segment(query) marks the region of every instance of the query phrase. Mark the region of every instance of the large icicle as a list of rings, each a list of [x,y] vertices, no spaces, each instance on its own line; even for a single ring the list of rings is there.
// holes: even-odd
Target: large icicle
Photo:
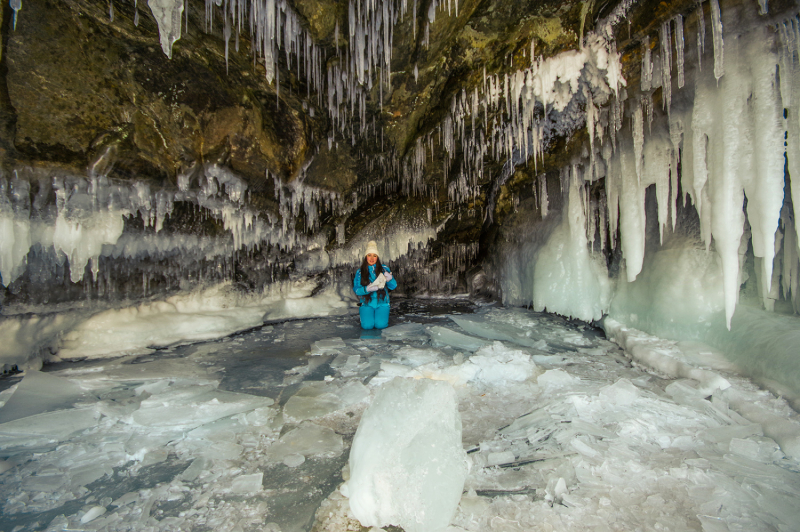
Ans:
[[[712,31],[714,51],[714,75],[718,81],[724,74],[723,47],[723,28],[718,0],[710,0],[712,20]]]
[[[780,98],[776,68],[778,57],[772,52],[770,35],[762,30],[749,39],[744,60],[750,67],[749,78],[753,82],[752,97],[753,144],[754,154],[754,173],[745,175],[745,193],[748,200],[747,207],[748,219],[751,225],[754,256],[763,258],[763,280],[762,293],[765,299],[771,290],[772,273],[775,250],[775,234],[778,227],[783,200],[784,178],[784,140],[783,107]]]
[[[171,59],[173,45],[181,36],[181,28],[182,24],[181,17],[184,8],[184,4],[183,0],[148,0],[148,4],[158,25],[161,45],[164,52]]]

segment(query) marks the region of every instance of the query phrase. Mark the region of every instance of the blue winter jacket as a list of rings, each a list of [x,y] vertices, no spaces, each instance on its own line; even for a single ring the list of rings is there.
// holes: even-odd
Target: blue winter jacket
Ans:
[[[360,297],[366,296],[367,300],[366,304],[376,309],[380,305],[389,305],[389,290],[394,290],[397,286],[397,282],[393,277],[391,281],[386,282],[385,288],[386,294],[382,300],[378,301],[378,295],[379,291],[371,293],[367,292],[366,287],[361,285],[361,269],[359,268],[355,275],[353,288],[356,295]],[[375,265],[368,265],[370,282],[376,280]],[[391,273],[390,269],[384,265],[383,268],[385,272]]]

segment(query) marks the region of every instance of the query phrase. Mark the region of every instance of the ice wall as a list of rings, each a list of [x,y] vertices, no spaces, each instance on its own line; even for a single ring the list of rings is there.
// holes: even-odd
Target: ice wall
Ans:
[[[272,174],[277,209],[260,213],[250,205],[248,184],[227,167],[210,163],[194,165],[178,177],[178,189],[160,189],[144,181],[122,182],[101,175],[79,176],[37,176],[33,170],[22,170],[9,179],[0,177],[0,275],[5,286],[13,285],[17,279],[42,284],[57,282],[62,270],[72,283],[83,283],[89,273],[97,291],[114,292],[116,280],[140,276],[146,296],[148,279],[164,275],[185,289],[202,280],[204,268],[211,270],[208,282],[230,280],[237,265],[246,262],[249,255],[267,246],[295,260],[292,269],[303,274],[317,274],[333,266],[358,264],[367,240],[380,239],[386,260],[395,260],[436,237],[444,222],[433,225],[429,212],[423,208],[412,215],[402,208],[385,219],[379,236],[374,232],[377,222],[358,234],[350,234],[337,245],[329,248],[326,234],[319,231],[323,217],[332,216],[344,219],[358,206],[334,192],[305,184],[305,172],[287,184]],[[199,227],[205,219],[211,219],[223,231],[186,233],[181,227],[189,223]]]
[[[500,246],[499,256],[507,258],[508,266],[498,268],[504,301],[587,319],[586,302],[598,302],[594,315],[606,313],[625,323],[670,338],[702,338],[726,349],[745,372],[800,392],[800,380],[785,368],[793,356],[789,341],[771,341],[768,334],[755,334],[749,320],[775,332],[775,327],[755,309],[798,309],[798,246],[792,192],[800,193],[791,177],[800,159],[799,98],[796,93],[800,64],[798,18],[794,13],[759,17],[756,4],[700,4],[690,17],[674,17],[643,43],[641,82],[598,110],[588,98],[585,122],[590,136],[582,156],[561,171],[562,208],[554,213],[533,205],[530,221],[544,226],[516,233],[531,235]],[[608,267],[610,274],[598,273],[612,294],[603,301],[593,286],[577,281],[573,273],[582,260],[566,252],[576,246],[588,251]],[[800,326],[794,317],[781,322],[779,338],[789,338]],[[583,231],[567,231],[582,216]],[[714,47],[704,47],[706,32],[711,34]],[[543,287],[559,287],[542,299]],[[573,192],[575,175],[580,175],[578,195]],[[698,38],[685,43],[682,37],[688,33]],[[546,222],[560,212],[561,222]],[[603,177],[603,190],[592,186]]]

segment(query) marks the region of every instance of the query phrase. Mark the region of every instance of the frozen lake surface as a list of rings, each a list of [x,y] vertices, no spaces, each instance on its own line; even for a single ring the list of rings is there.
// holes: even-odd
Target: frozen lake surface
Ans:
[[[717,353],[703,346],[684,347],[682,365],[707,371],[674,379],[654,357],[650,365],[606,339],[602,331],[582,323],[520,309],[477,307],[464,300],[397,301],[387,331],[361,333],[357,314],[274,323],[216,341],[159,350],[148,355],[59,364],[0,381],[0,488],[3,497],[0,530],[228,530],[232,531],[361,530],[339,488],[349,476],[348,453],[361,417],[379,389],[394,378],[433,379],[450,383],[456,391],[468,468],[463,494],[450,526],[450,530],[655,530],[756,531],[800,529],[800,469],[795,452],[797,416],[786,403],[715,363]],[[674,343],[647,339],[664,360],[675,358]]]

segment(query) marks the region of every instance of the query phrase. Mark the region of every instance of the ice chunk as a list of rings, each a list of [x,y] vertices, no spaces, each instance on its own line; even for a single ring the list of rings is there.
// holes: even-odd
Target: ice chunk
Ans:
[[[400,359],[403,364],[415,367],[436,362],[443,354],[440,350],[436,349],[407,347],[404,347],[395,352],[395,357]]]
[[[131,503],[139,501],[139,492],[128,492],[112,502],[111,505],[119,507],[124,506]]]
[[[301,454],[305,456],[335,456],[341,453],[343,449],[343,438],[329,428],[320,426],[310,421],[304,421],[296,428],[286,433],[280,439],[267,450],[266,455],[273,461],[281,462],[288,456],[294,454]]]
[[[514,453],[511,451],[503,451],[499,452],[489,453],[487,457],[487,465],[492,466],[510,463],[516,459]]]
[[[96,426],[99,415],[95,409],[91,408],[76,408],[54,412],[44,413],[0,424],[0,448],[6,448],[16,445],[37,445],[45,442],[64,440],[73,433]]]
[[[728,443],[734,438],[746,438],[750,436],[759,436],[763,435],[762,427],[758,424],[752,424],[748,425],[728,425],[707,429],[698,434],[703,440],[715,443]]]
[[[435,345],[447,345],[462,349],[469,351],[474,351],[490,343],[485,340],[453,331],[444,327],[438,326],[434,326],[427,329],[428,334]]]
[[[343,404],[347,406],[364,401],[364,400],[368,399],[370,394],[368,388],[358,381],[351,381],[342,387],[336,394]]]
[[[205,469],[207,464],[206,459],[202,457],[198,457],[180,474],[178,478],[184,481],[189,482],[196,480]],[[134,500],[138,500],[138,492],[133,492],[125,495],[118,500],[113,502],[114,505],[121,506],[130,502],[126,497],[135,496]]]
[[[397,341],[402,340],[412,340],[425,334],[425,330],[423,325],[418,323],[409,323],[407,324],[402,324],[393,326],[383,329],[381,333],[384,339]]]
[[[483,347],[476,351],[465,364],[476,366],[477,370],[471,380],[482,382],[488,384],[501,385],[511,382],[522,382],[534,376],[537,372],[537,366],[532,362],[530,354],[518,349],[508,348],[501,342],[497,341],[492,344]]]
[[[632,404],[639,396],[639,389],[627,379],[621,378],[612,385],[601,388],[600,392],[600,396],[605,398],[617,405],[623,406]]]
[[[573,376],[561,369],[546,370],[544,373],[538,376],[537,383],[542,386],[549,387],[559,387],[572,385],[580,380],[578,378]]]
[[[273,403],[273,399],[214,389],[204,386],[176,387],[142,401],[140,409],[133,413],[133,420],[140,425],[153,427],[192,428],[232,415],[265,407]]]
[[[312,344],[311,355],[320,355],[339,354],[342,349],[347,348],[345,343],[339,336],[331,338],[320,340]]]
[[[283,463],[288,467],[292,468],[297,467],[301,465],[305,462],[305,457],[301,454],[290,454],[283,459]]]
[[[263,473],[253,473],[255,474],[241,475],[234,479],[231,488],[231,492],[235,494],[253,494],[262,490]]]
[[[13,394],[7,401],[0,411],[0,424],[17,419],[53,410],[71,407],[77,401],[84,397],[84,392],[80,387],[69,380],[38,371],[28,370]]]
[[[208,445],[204,445],[202,449],[202,454],[204,458],[212,460],[235,460],[239,458],[243,452],[243,448],[241,445],[227,441],[219,441]]]
[[[440,381],[416,380],[397,378],[384,385],[378,392],[373,402],[365,412],[355,436],[350,456],[350,477],[345,490],[349,496],[351,510],[362,525],[380,527],[391,525],[399,526],[408,532],[445,530],[454,515],[460,499],[466,476],[466,456],[461,443],[461,422],[455,390],[448,384]]]
[[[502,323],[479,316],[451,316],[450,319],[457,323],[461,328],[474,334],[492,340],[498,340],[512,342],[523,346],[535,348],[541,350],[547,350],[547,342],[535,335],[533,330],[519,327],[506,323]]]
[[[83,524],[89,523],[98,517],[106,513],[106,508],[102,506],[93,506],[81,517],[80,522]]]
[[[752,460],[764,462],[771,462],[781,458],[780,448],[775,441],[769,438],[748,439],[732,438],[730,441],[729,448],[731,452],[743,456]]]
[[[325,393],[315,396],[302,395],[299,393],[290,398],[284,406],[284,414],[287,418],[299,421],[321,417],[341,409],[345,406],[339,397],[331,393]]]

